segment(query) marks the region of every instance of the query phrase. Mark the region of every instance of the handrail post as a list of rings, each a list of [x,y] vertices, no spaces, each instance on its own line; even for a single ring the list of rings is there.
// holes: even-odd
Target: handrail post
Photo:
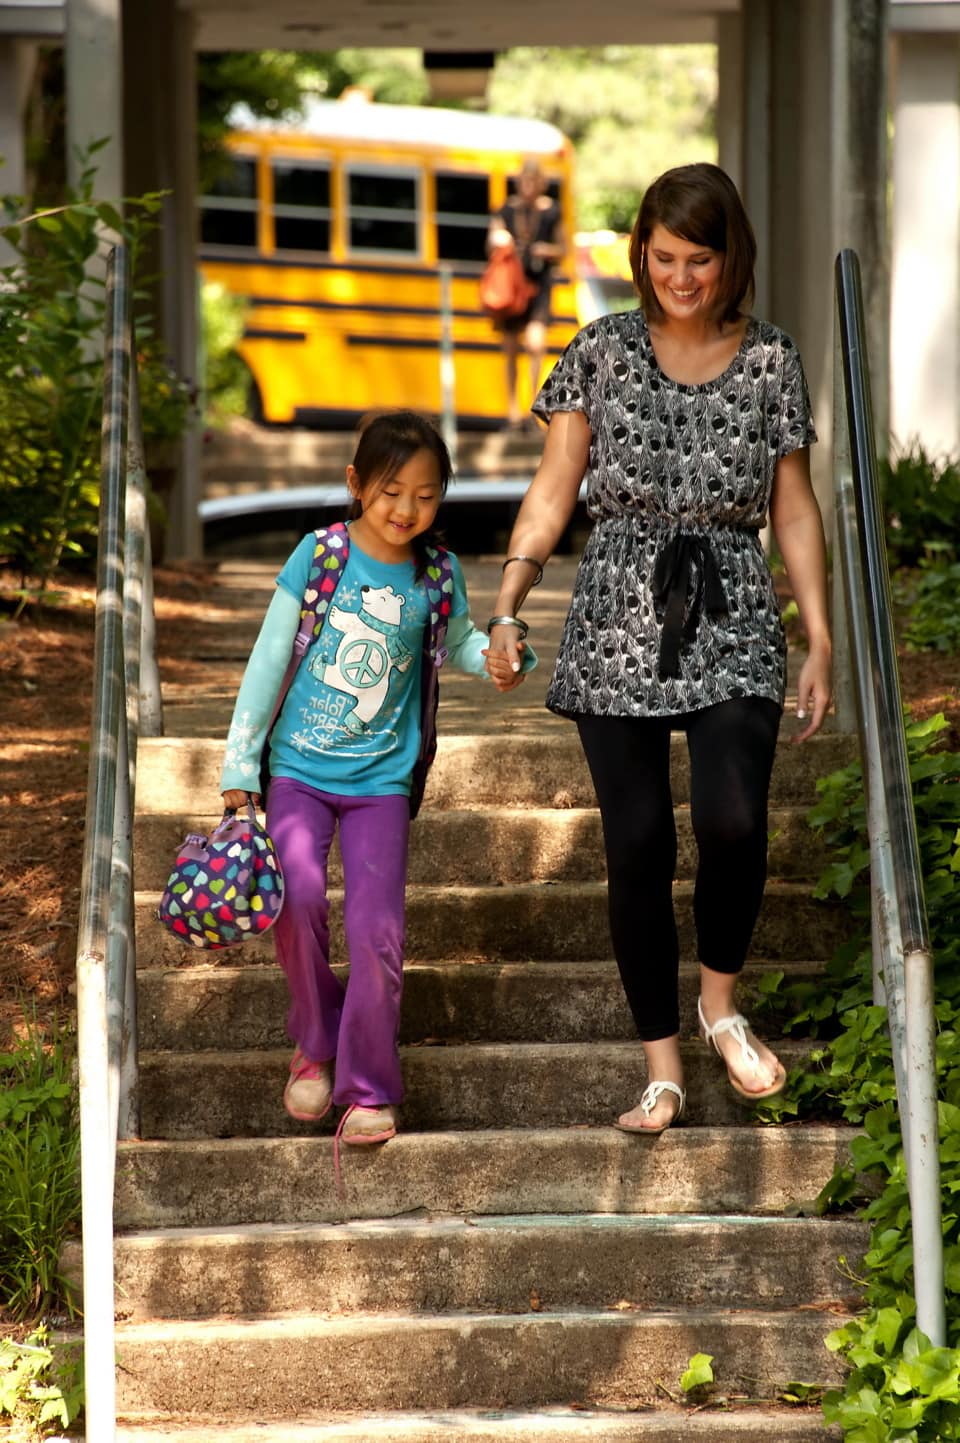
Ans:
[[[910,775],[902,719],[902,702],[891,616],[891,598],[881,515],[858,259],[852,251],[845,250],[837,257],[836,284],[853,486],[843,472],[838,476],[838,516],[844,528],[845,571],[857,673],[870,834],[875,966],[880,966],[890,1026],[913,1230],[914,1284],[918,1328],[938,1347],[946,1343],[933,974]]]
[[[851,634],[853,623],[848,602],[852,583],[850,555],[845,551],[843,509],[854,506],[849,443],[845,420],[841,342],[839,318],[834,310],[834,367],[832,441],[835,482],[835,500],[832,554],[832,616],[834,709],[838,730],[845,734],[856,731],[858,716],[854,686],[851,663]]]
[[[440,286],[440,371],[441,393],[441,430],[455,472],[457,463],[457,437],[455,391],[455,365],[453,335],[452,266],[449,262],[439,262]]]
[[[111,902],[115,877],[113,837],[118,803],[117,747],[125,752],[125,691],[123,629],[123,539],[128,376],[130,363],[129,334],[119,297],[130,293],[127,253],[117,246],[110,254],[107,271],[107,326],[104,363],[104,402],[94,655],[94,691],[77,959],[78,1064],[81,1159],[86,1437],[93,1443],[114,1443],[116,1407],[113,1234],[113,1197],[117,1123],[118,1079],[109,1024],[111,957],[116,945]]]

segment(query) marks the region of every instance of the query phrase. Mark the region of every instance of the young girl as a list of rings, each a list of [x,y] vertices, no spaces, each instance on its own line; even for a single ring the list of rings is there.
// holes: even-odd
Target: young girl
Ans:
[[[271,734],[267,821],[285,878],[284,907],[274,929],[277,955],[289,985],[288,1031],[296,1045],[283,1098],[287,1112],[299,1121],[319,1121],[334,1104],[346,1108],[338,1134],[346,1144],[373,1144],[393,1137],[403,1092],[397,1047],[404,943],[404,903],[412,773],[420,745],[421,665],[430,608],[423,580],[434,520],[450,479],[451,463],[445,443],[427,420],[410,410],[379,415],[366,424],[346,476],[353,502],[348,529],[348,556],[321,629],[300,664]],[[227,743],[221,786],[226,808],[258,800],[258,766],[269,721],[296,634],[316,541],[311,531],[285,563],[242,682]],[[445,642],[449,659],[465,671],[482,675],[489,641],[471,623],[461,567],[451,553],[453,596]],[[344,930],[351,965],[346,987],[333,974],[329,959],[327,857],[338,823],[344,878]],[[513,653],[489,659],[487,669],[500,692],[515,687],[536,660],[520,643]]]

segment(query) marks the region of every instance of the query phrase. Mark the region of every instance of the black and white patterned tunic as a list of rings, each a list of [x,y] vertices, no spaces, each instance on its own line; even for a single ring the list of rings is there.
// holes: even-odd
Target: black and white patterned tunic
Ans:
[[[659,370],[644,314],[639,310],[601,317],[577,333],[541,389],[532,409],[545,420],[554,412],[583,410],[593,432],[586,476],[588,513],[596,520],[581,560],[546,705],[564,715],[670,716],[700,709],[734,697],[766,697],[783,706],[786,672],[785,638],[770,572],[759,540],[778,459],[816,440],[802,363],[792,340],[773,325],[751,318],[736,356],[720,377],[696,386],[675,382]]]

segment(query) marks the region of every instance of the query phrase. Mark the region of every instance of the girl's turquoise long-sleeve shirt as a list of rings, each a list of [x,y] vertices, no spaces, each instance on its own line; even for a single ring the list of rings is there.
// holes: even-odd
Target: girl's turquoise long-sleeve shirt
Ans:
[[[379,563],[353,543],[320,634],[299,667],[271,737],[271,774],[292,777],[318,789],[341,795],[407,794],[420,740],[420,672],[428,610],[425,587],[415,579],[414,563]],[[243,677],[228,735],[220,790],[259,791],[259,762],[273,707],[291,653],[315,544],[313,532],[305,536],[284,566]],[[470,674],[484,675],[488,637],[474,626],[469,614],[465,583],[458,559],[450,552],[454,591],[445,644],[449,663]],[[536,655],[527,647],[523,660],[524,673],[536,666]]]

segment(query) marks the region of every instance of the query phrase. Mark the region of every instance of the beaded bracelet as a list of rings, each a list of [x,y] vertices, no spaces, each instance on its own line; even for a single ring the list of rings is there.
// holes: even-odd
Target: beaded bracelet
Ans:
[[[508,557],[504,562],[501,569],[503,572],[508,564],[515,561],[523,561],[529,563],[537,568],[537,574],[534,580],[531,584],[531,588],[539,585],[543,577],[544,572],[543,565],[537,561],[534,557],[521,554]]]
[[[507,625],[515,627],[520,630],[520,639],[524,640],[528,634],[529,628],[526,622],[519,618],[508,615],[498,615],[490,618],[487,624],[487,634],[489,635],[494,626],[503,625]]]

